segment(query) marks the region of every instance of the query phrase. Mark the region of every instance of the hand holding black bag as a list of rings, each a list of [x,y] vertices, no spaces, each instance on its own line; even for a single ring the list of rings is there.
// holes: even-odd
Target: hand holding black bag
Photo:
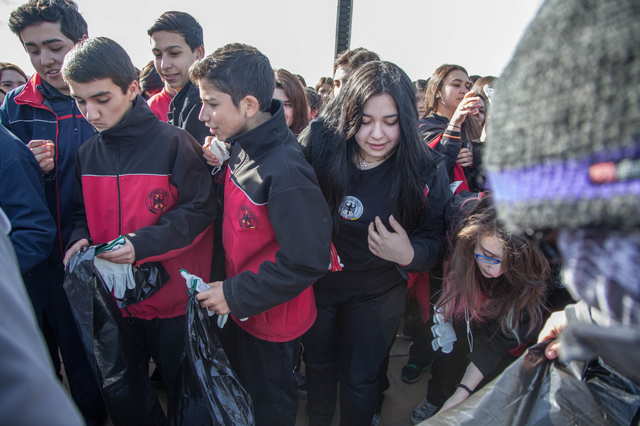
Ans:
[[[640,386],[605,364],[599,359],[587,364],[574,361],[566,365],[546,359],[544,351],[550,341],[545,341],[531,348],[494,380],[460,404],[425,421],[420,425],[436,425],[511,426],[584,425],[594,426],[629,425],[640,405]]]
[[[82,249],[73,256],[66,267],[64,286],[85,350],[101,391],[109,416],[115,426],[153,426],[165,424],[166,418],[149,377],[148,362],[142,358],[135,339],[119,309],[117,303],[100,276],[94,269],[94,262],[96,247],[87,247]],[[168,275],[160,263],[147,263],[133,269],[137,289],[128,290],[125,296],[127,305],[143,300],[161,287],[168,279]]]
[[[177,424],[202,425],[220,425],[251,426],[255,425],[251,398],[238,380],[216,335],[210,332],[210,317],[205,309],[201,308],[196,298],[196,281],[200,279],[190,274],[191,280],[187,279],[187,283],[194,283],[189,289],[189,299],[187,303],[185,327],[185,353],[176,384],[180,393],[180,398],[177,404]],[[193,409],[194,406],[206,407],[211,419],[193,418],[190,413],[202,411]]]

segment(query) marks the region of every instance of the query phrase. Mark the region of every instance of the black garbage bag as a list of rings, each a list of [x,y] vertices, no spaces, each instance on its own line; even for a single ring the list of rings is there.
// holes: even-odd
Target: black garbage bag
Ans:
[[[544,352],[549,340],[532,347],[493,381],[460,404],[425,421],[420,425],[471,425],[512,426],[583,425],[596,426],[629,425],[640,406],[640,386],[622,375],[598,359],[586,364],[575,361],[565,365],[556,360],[552,361],[546,359]]]
[[[132,289],[126,289],[123,299],[117,300],[118,307],[121,308],[135,304],[146,299],[158,291],[165,283],[169,281],[170,276],[164,267],[161,262],[147,262],[143,264],[132,268],[134,279],[136,286]]]
[[[115,426],[155,426],[167,424],[165,416],[149,376],[147,360],[143,359],[131,330],[112,296],[98,274],[94,273],[95,247],[85,247],[74,255],[67,265],[64,283],[64,289],[68,297],[77,327],[80,333],[84,348],[101,391],[109,416]]]
[[[194,290],[190,290],[190,295],[187,305],[186,313],[185,352],[177,383],[180,398],[177,404],[176,424],[203,425],[221,425],[250,426],[255,425],[251,398],[238,380],[216,335],[209,332],[210,320],[206,310],[200,307]],[[205,420],[193,413],[201,412],[202,407],[206,407],[210,418]]]

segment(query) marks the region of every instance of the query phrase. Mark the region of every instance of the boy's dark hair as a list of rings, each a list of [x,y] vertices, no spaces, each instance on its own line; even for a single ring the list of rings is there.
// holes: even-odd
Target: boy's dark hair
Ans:
[[[264,112],[269,111],[275,88],[275,75],[268,58],[257,49],[251,46],[239,43],[231,43],[217,50],[212,54],[201,60],[194,63],[190,70],[190,77],[192,81],[197,82],[203,80],[217,90],[228,94],[237,108],[242,99],[248,95],[256,97],[259,103],[260,110]]]
[[[318,110],[322,105],[322,98],[314,89],[310,87],[306,87],[305,89],[305,93],[309,106],[312,111]]]
[[[470,81],[472,85],[479,79],[482,77],[478,75],[470,75],[469,77],[469,81]]]
[[[361,47],[351,50],[345,51],[339,54],[334,63],[333,72],[335,76],[336,70],[340,67],[350,67],[354,71],[366,63],[381,60],[377,54]]]
[[[419,79],[413,82],[413,84],[417,91],[426,91],[426,90],[428,83],[428,78],[427,80],[421,79]]]
[[[315,91],[318,92],[319,89],[325,84],[327,84],[332,87],[333,85],[333,79],[330,77],[321,77],[315,87]]]
[[[68,82],[69,80],[79,83],[86,83],[109,78],[125,93],[132,82],[138,79],[132,62],[128,54],[119,44],[112,40],[104,37],[98,37],[83,40],[75,45],[66,56],[62,69],[63,78]]]
[[[60,23],[60,28],[63,35],[74,42],[80,41],[86,35],[88,35],[88,27],[86,22],[78,10],[77,4],[71,0],[30,0],[12,12],[9,21],[9,29],[20,38],[20,33],[25,27],[45,22]]]
[[[193,52],[197,47],[204,46],[203,35],[203,29],[197,20],[190,14],[184,12],[174,11],[170,11],[162,14],[154,23],[148,31],[148,35],[151,37],[153,33],[160,31],[165,31],[180,34]]]
[[[296,79],[298,79],[303,87],[303,88],[308,86],[307,85],[305,79],[299,74],[293,74]]]

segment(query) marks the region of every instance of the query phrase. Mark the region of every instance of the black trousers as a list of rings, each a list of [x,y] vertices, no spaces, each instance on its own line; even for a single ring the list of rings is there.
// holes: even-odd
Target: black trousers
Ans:
[[[101,424],[107,417],[106,409],[97,383],[83,347],[66,294],[63,289],[64,271],[55,269],[45,263],[40,265],[23,277],[37,317],[41,330],[43,330],[44,317],[50,326],[59,346],[72,397],[88,426]]]
[[[152,357],[166,386],[168,401],[167,408],[167,416],[170,421],[175,418],[176,401],[178,397],[176,387],[177,376],[182,360],[184,348],[185,315],[163,319],[159,318],[147,320],[132,317],[126,320],[131,327],[142,358],[147,360]],[[203,416],[208,416],[208,412],[203,411]]]
[[[230,317],[223,331],[223,345],[233,368],[236,372],[241,382],[252,399],[256,426],[295,426],[299,402],[298,396],[294,383],[293,375],[300,353],[300,338],[285,342],[271,342],[256,338],[245,331],[237,325]]]
[[[329,425],[334,415],[337,398],[337,387],[340,382],[340,409],[342,426],[369,426],[377,407],[379,371],[405,308],[406,285],[400,284],[391,288],[372,290],[345,290],[320,286],[315,288],[316,303],[318,308],[317,320],[305,336],[306,369],[308,388],[308,400],[307,411],[310,421],[310,426]]]

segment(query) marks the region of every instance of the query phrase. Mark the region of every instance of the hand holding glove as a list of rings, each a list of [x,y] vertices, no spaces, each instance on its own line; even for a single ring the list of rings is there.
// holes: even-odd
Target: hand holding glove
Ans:
[[[94,260],[94,266],[100,275],[110,291],[112,291],[116,299],[123,300],[126,289],[135,289],[135,283],[131,264],[117,264],[96,257]]]

